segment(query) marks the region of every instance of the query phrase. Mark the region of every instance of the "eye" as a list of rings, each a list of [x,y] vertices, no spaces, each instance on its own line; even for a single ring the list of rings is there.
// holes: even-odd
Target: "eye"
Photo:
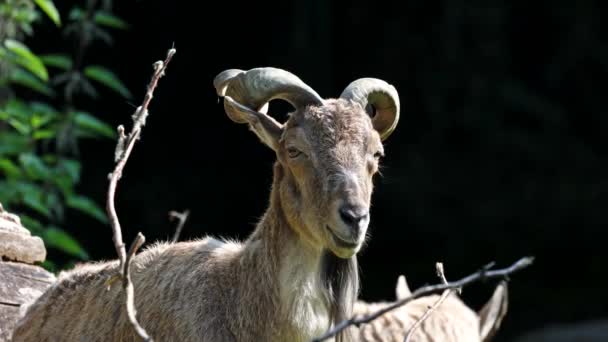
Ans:
[[[376,151],[378,152],[374,153],[374,158],[377,160],[384,156],[384,154],[380,151]]]
[[[288,147],[287,150],[288,156],[291,158],[295,158],[299,156],[302,152],[296,148],[294,147]]]

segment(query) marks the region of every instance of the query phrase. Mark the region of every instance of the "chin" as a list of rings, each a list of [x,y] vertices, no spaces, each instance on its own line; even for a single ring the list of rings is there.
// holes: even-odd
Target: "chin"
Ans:
[[[355,248],[346,248],[334,247],[330,248],[331,252],[337,257],[343,259],[348,259],[352,257],[357,254],[358,250],[359,251],[361,247],[360,245]]]

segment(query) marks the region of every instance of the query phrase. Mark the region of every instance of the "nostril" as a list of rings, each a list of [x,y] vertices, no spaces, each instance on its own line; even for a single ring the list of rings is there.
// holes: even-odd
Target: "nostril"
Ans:
[[[347,224],[351,226],[357,225],[360,221],[366,218],[368,214],[367,211],[363,210],[356,210],[355,208],[349,207],[343,207],[339,210],[341,219]]]
[[[352,210],[342,208],[341,210],[340,208],[340,214],[341,218],[346,224],[351,225],[355,223],[356,223],[356,218]]]

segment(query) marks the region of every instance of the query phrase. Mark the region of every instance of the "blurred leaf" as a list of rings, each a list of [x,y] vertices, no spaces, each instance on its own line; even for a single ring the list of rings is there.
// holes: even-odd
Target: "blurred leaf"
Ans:
[[[5,47],[14,54],[18,57],[15,62],[22,66],[42,80],[46,82],[48,79],[48,73],[44,65],[40,59],[34,54],[29,50],[29,48],[22,43],[18,41],[10,39],[6,39],[4,42]]]
[[[62,54],[49,54],[40,56],[40,60],[46,65],[58,68],[65,70],[70,70],[73,64],[72,60],[69,56]]]
[[[84,12],[81,8],[77,7],[75,7],[71,9],[68,15],[68,17],[70,20],[77,21],[82,19],[83,17],[84,19]]]
[[[80,80],[80,84],[84,93],[95,99],[99,96],[94,86],[86,78],[82,77]]]
[[[26,7],[16,8],[12,7],[14,8],[9,9],[9,13],[12,14],[12,19],[22,24],[27,24],[31,23],[35,21],[39,18],[39,14],[34,8]]]
[[[71,159],[61,159],[58,164],[58,170],[63,171],[68,175],[73,183],[77,183],[80,179],[81,165],[79,161]]]
[[[61,21],[60,16],[52,0],[34,0],[35,2],[47,15],[57,26],[61,26]]]
[[[0,158],[0,168],[7,177],[19,177],[20,173],[21,173],[19,168],[12,160],[5,158]]]
[[[37,220],[27,215],[26,215],[19,213],[19,217],[23,226],[29,230],[32,234],[38,236],[42,235],[44,229],[42,224]]]
[[[55,137],[57,132],[54,130],[38,130],[34,132],[32,136],[35,140],[39,140],[50,139]]]
[[[57,220],[62,220],[64,215],[64,208],[63,204],[56,191],[46,191],[44,194],[44,202],[46,206]]]
[[[74,119],[75,122],[78,127],[82,128],[94,133],[110,138],[115,138],[115,131],[107,124],[88,113],[84,112],[75,112]]]
[[[100,39],[105,43],[108,45],[113,45],[113,40],[112,35],[100,27],[96,26],[93,29],[94,36]]]
[[[31,74],[23,70],[15,67],[9,77],[10,81],[17,84],[24,86],[31,89],[48,96],[52,96],[54,94],[53,90],[43,83],[38,79]]]
[[[48,218],[51,218],[51,214],[50,210],[46,206],[43,200],[43,194],[40,188],[35,186],[31,186],[24,191],[22,191],[23,201],[24,204],[42,214]]]
[[[103,11],[98,11],[95,15],[94,19],[97,24],[117,29],[121,29],[124,30],[128,28],[128,24],[123,20],[115,16],[111,13]]]
[[[29,135],[31,131],[30,127],[19,120],[18,119],[10,118],[7,122],[21,134],[25,135]]]
[[[0,201],[5,207],[13,203],[17,203],[20,201],[19,192],[13,184],[15,182],[0,181]]]
[[[38,129],[44,126],[48,123],[52,121],[55,117],[53,115],[45,114],[34,113],[31,117],[30,122],[30,126],[35,129]]]
[[[58,172],[53,178],[52,180],[53,184],[57,186],[60,190],[61,192],[64,197],[70,197],[74,193],[73,189],[74,183],[70,177],[67,173],[64,173]]]
[[[5,113],[8,114],[8,118],[17,118],[23,121],[27,121],[30,115],[31,109],[23,102],[17,99],[13,99],[8,101],[4,109]]]
[[[77,195],[73,195],[68,197],[66,203],[68,207],[72,208],[77,209],[91,216],[104,223],[108,223],[108,220],[104,211],[99,208],[95,202],[88,198],[83,196]]]
[[[41,263],[41,267],[42,267],[47,271],[55,274],[57,271],[57,265],[52,261],[47,259]]]
[[[51,178],[51,171],[45,163],[36,155],[32,153],[24,153],[19,156],[19,161],[24,170],[27,175],[33,179],[37,179],[48,180]]]
[[[103,84],[113,90],[119,93],[123,96],[127,98],[132,97],[129,91],[113,72],[101,66],[92,65],[85,68],[83,73],[88,77],[98,82]]]
[[[46,245],[55,248],[82,259],[88,259],[89,257],[85,250],[82,247],[71,235],[64,230],[55,226],[49,226],[44,233],[43,238]]]
[[[57,155],[51,154],[43,154],[41,158],[45,163],[49,164],[53,164],[57,163]]]
[[[30,105],[31,108],[34,112],[46,114],[51,114],[55,117],[58,113],[56,109],[47,103],[41,102],[31,102]]]
[[[23,152],[30,150],[29,142],[29,138],[20,134],[7,132],[3,132],[0,136],[0,156],[12,155],[16,155]]]
[[[31,36],[33,33],[33,29],[30,23],[24,22],[22,23],[20,23],[20,29],[25,32],[28,36]]]

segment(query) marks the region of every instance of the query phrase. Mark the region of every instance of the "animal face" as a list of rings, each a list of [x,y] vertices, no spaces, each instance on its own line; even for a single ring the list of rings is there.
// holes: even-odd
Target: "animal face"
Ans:
[[[359,251],[365,239],[370,218],[369,213],[371,197],[373,188],[372,179],[378,168],[379,158],[384,155],[382,143],[394,130],[399,118],[399,99],[395,88],[382,80],[371,78],[361,78],[348,85],[339,98],[325,100],[298,78],[285,70],[270,68],[259,68],[246,71],[231,69],[220,73],[213,81],[219,96],[224,96],[224,108],[229,118],[238,123],[246,123],[264,143],[276,152],[279,165],[279,187],[280,205],[290,226],[298,233],[302,240],[319,249],[328,249],[341,258],[349,258]],[[266,113],[269,101],[280,98],[294,106],[295,110],[284,124],[278,122]]]
[[[300,233],[303,238],[318,246],[330,250],[338,257],[347,258],[358,252],[364,242],[370,218],[369,212],[373,185],[372,178],[377,173],[379,160],[384,153],[380,136],[373,126],[369,115],[358,103],[339,99],[326,101],[323,106],[312,106],[303,111],[295,112],[286,123],[278,144],[277,157],[284,169],[284,177],[280,191],[282,203],[287,203],[285,209],[293,227]]]

